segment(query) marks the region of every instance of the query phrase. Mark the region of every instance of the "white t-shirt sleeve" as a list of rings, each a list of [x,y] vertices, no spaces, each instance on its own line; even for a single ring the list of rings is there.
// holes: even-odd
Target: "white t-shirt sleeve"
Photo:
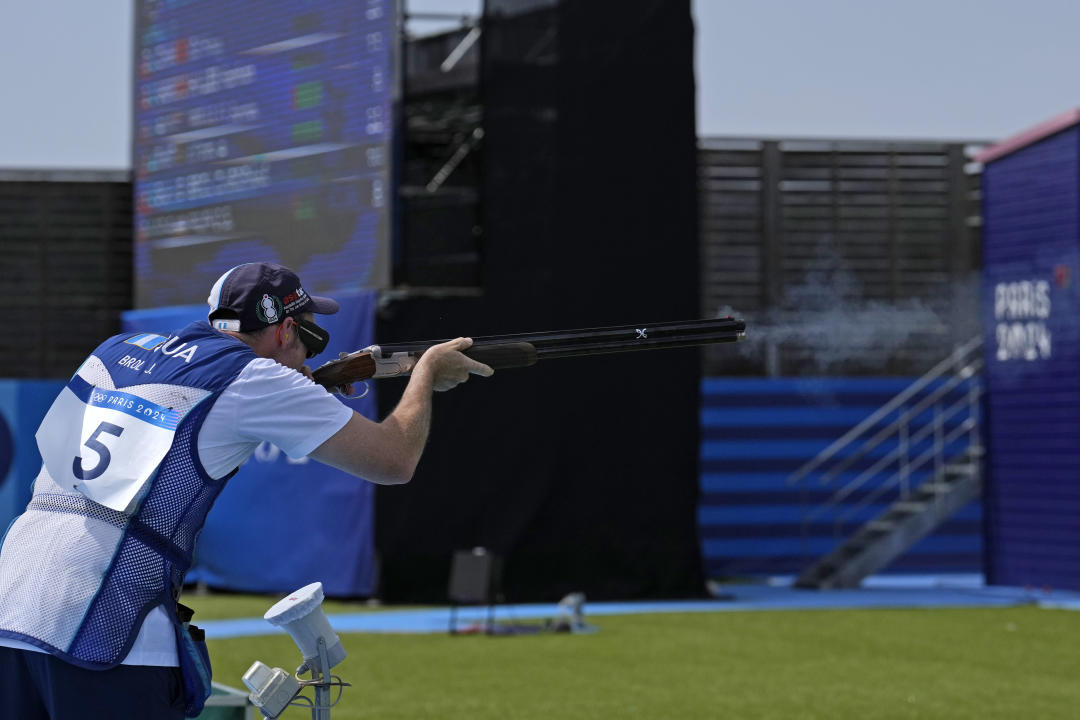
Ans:
[[[250,362],[221,394],[209,412],[199,435],[198,450],[205,468],[214,477],[223,476],[244,461],[260,442],[265,441],[274,444],[292,458],[304,457],[317,448],[342,428],[352,417],[354,411],[339,401],[324,388],[299,373],[270,359],[259,358]]]

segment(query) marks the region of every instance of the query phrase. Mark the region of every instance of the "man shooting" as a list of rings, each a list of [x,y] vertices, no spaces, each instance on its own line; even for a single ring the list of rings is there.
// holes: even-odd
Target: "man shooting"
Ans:
[[[189,633],[176,603],[207,513],[227,480],[262,441],[271,442],[292,457],[309,457],[379,484],[408,483],[421,456],[429,429],[433,391],[449,390],[474,375],[491,376],[493,369],[462,354],[472,341],[463,337],[429,348],[417,362],[398,407],[378,424],[350,410],[312,380],[304,362],[324,350],[330,336],[315,323],[315,315],[337,313],[336,301],[307,294],[293,271],[270,263],[249,263],[225,272],[210,291],[208,322],[197,322],[169,335],[130,333],[109,338],[87,358],[51,407],[36,435],[44,461],[26,511],[13,522],[0,548],[0,716],[25,720],[176,718],[197,714],[209,689],[209,677],[199,678],[206,651]]]

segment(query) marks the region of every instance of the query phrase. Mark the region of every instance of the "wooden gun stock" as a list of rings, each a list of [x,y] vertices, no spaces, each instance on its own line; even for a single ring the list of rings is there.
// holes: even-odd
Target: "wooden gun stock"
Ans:
[[[351,383],[372,378],[376,371],[376,364],[371,352],[367,351],[358,351],[327,363],[312,372],[312,376],[315,382],[329,388],[341,387]]]

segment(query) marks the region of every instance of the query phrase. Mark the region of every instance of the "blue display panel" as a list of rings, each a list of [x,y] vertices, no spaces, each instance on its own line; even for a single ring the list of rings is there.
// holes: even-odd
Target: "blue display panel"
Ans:
[[[386,287],[389,279],[390,161],[396,8],[395,0],[137,0],[134,132],[136,212],[136,307],[200,303],[219,274],[238,263],[270,259],[296,269],[310,293]]]

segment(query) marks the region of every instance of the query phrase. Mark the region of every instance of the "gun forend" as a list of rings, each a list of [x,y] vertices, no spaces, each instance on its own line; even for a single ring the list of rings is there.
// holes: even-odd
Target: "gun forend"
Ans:
[[[537,349],[527,342],[509,342],[471,347],[462,352],[465,356],[487,365],[496,370],[531,366],[537,362],[538,356]],[[418,345],[414,347],[386,346],[385,348],[377,345],[369,348],[375,361],[376,368],[373,380],[410,374],[420,357],[429,348],[437,342],[430,345]]]
[[[324,364],[313,372],[314,381],[329,388],[369,379],[381,379],[404,376],[411,373],[422,354],[435,343],[417,344],[406,347],[373,345]],[[509,342],[469,348],[463,354],[496,370],[531,366],[538,361],[537,349],[527,342]]]

